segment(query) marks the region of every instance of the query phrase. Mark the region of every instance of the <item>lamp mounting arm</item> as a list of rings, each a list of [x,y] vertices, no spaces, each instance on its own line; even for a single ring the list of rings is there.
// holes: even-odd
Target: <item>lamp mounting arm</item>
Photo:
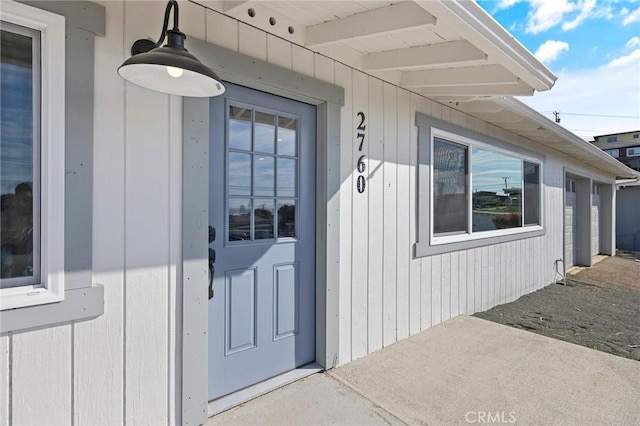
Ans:
[[[164,21],[162,31],[160,36],[153,48],[160,47],[165,38],[168,29],[169,17],[172,8],[174,9],[173,14],[173,31],[179,31],[178,25],[179,19],[179,9],[178,4],[176,0],[169,0],[165,10]]]

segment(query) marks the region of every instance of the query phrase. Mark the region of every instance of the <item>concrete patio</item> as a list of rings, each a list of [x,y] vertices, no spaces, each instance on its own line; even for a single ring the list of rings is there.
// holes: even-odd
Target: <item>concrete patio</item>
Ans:
[[[317,374],[284,387],[209,419],[207,425],[224,425],[299,425],[454,424],[509,424],[562,425],[640,424],[640,364],[634,361],[472,317],[462,316],[450,320],[368,356],[322,374]]]

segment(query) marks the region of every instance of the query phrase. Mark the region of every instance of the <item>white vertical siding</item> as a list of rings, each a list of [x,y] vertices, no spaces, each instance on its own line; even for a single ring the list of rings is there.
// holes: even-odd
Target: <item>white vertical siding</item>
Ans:
[[[371,132],[366,130],[362,150],[359,150],[360,141],[357,137],[357,127],[360,123],[358,112],[364,113],[366,118],[365,123],[370,122],[369,105],[369,78],[366,74],[353,70],[352,79],[352,95],[353,99],[352,114],[353,121],[348,140],[352,140],[352,158],[354,179],[354,186],[350,189],[353,193],[352,222],[352,275],[351,279],[352,297],[351,303],[352,309],[351,315],[352,359],[360,358],[368,353],[368,249],[369,245],[368,204],[370,191],[368,186],[362,194],[355,189],[355,182],[359,174],[356,169],[356,163],[361,156],[365,154],[366,176],[369,172],[369,151]]]
[[[9,362],[10,358],[10,339],[8,335],[0,336],[0,416],[0,425],[8,425],[10,416],[10,401],[11,397],[10,395],[9,378],[10,366]]]
[[[125,83],[113,70],[123,62],[124,16],[124,5],[120,3],[110,3],[107,12],[106,32],[111,37],[95,37],[96,51],[102,53],[95,61],[95,80],[101,84],[95,84],[95,116],[101,118],[94,121],[94,174],[93,185],[95,195],[93,201],[93,281],[104,286],[105,307],[103,315],[94,320],[76,323],[74,329],[74,424],[114,425],[124,423],[124,298],[125,256],[123,251],[125,232],[125,114],[115,112],[125,109]]]
[[[409,183],[410,172],[409,167],[410,158],[409,151],[405,145],[410,138],[410,131],[413,125],[410,108],[410,93],[402,89],[398,89],[398,103],[397,107],[398,113],[397,164],[397,251],[396,255],[397,265],[396,293],[397,297],[397,335],[398,341],[409,336],[409,264],[412,256],[411,249],[412,240],[410,236],[409,225],[409,218],[411,214],[409,207],[410,190]],[[349,360],[341,360],[342,363]]]
[[[12,339],[11,364],[11,422],[15,425],[35,425],[45,423],[52,425],[66,425],[72,422],[72,325],[67,325],[13,334]]]
[[[351,353],[351,331],[352,269],[352,248],[353,244],[352,233],[352,200],[353,194],[352,189],[355,184],[353,177],[353,156],[351,143],[342,143],[340,153],[341,160],[340,167],[341,182],[340,191],[340,260],[339,313],[340,332],[339,339],[339,362],[352,359]],[[353,123],[352,92],[352,72],[350,67],[337,63],[335,70],[335,83],[345,89],[345,104],[341,110],[341,135],[351,135]],[[301,48],[302,53],[307,51]]]
[[[182,104],[179,98],[150,92],[125,83],[114,70],[128,56],[131,43],[137,38],[156,37],[164,10],[164,3],[103,1],[107,14],[107,36],[96,39],[94,169],[93,281],[105,286],[105,314],[94,320],[52,328],[0,336],[0,423],[28,424],[45,422],[52,424],[162,424],[180,422],[175,402],[180,400],[179,342],[181,294]],[[339,361],[341,365],[462,313],[471,314],[514,299],[553,281],[555,260],[562,257],[563,209],[563,166],[585,169],[571,158],[540,148],[547,158],[543,168],[545,236],[416,259],[413,254],[419,220],[416,208],[418,151],[415,112],[419,112],[532,149],[539,149],[524,139],[322,56],[193,3],[180,1],[182,22],[189,34],[245,54],[345,88],[345,104],[341,112],[339,316]],[[363,194],[356,191],[357,159],[365,154],[367,185]],[[358,150],[357,130],[359,110],[366,114],[366,135],[362,152]]]
[[[383,227],[382,233],[383,237],[382,244],[383,252],[381,261],[382,267],[383,305],[382,309],[383,317],[383,347],[396,342],[397,336],[396,326],[397,308],[396,286],[397,268],[397,168],[397,100],[397,88],[385,82],[383,90],[383,100],[384,136],[382,140],[383,148],[383,209],[382,213]],[[341,206],[341,212],[345,215],[345,211]]]
[[[367,208],[368,216],[368,309],[368,352],[379,350],[383,345],[383,247],[384,239],[383,220],[384,208],[383,204],[384,194],[384,171],[383,167],[384,153],[384,109],[383,86],[382,81],[374,78],[369,78],[369,109],[369,113],[366,123],[367,127],[365,131],[368,135],[368,169],[364,171],[368,178],[366,192],[368,196],[368,204]]]

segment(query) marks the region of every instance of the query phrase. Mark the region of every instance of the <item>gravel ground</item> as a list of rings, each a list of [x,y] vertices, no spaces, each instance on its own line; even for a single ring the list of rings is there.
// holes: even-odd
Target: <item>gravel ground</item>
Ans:
[[[495,307],[490,310],[474,314],[477,317],[544,335],[624,357],[640,361],[640,253],[621,252],[615,257],[609,257],[590,268],[579,268],[578,272],[567,276],[567,285],[552,284],[533,293],[524,296],[513,302]]]

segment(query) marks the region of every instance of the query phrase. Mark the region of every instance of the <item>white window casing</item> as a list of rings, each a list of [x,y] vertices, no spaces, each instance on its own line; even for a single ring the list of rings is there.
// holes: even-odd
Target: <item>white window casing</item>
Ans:
[[[628,148],[627,151],[627,156],[629,157],[636,156],[640,156],[640,147],[636,147],[632,148]]]
[[[39,188],[40,198],[40,281],[37,285],[17,286],[0,290],[0,310],[58,302],[64,300],[64,269],[65,237],[64,227],[65,179],[65,17],[36,8],[11,1],[3,1],[1,19],[6,22],[37,30],[40,34],[40,95],[39,120],[36,111],[34,118],[39,122],[40,174],[39,182],[34,182],[34,188]]]
[[[420,257],[463,250],[545,235],[544,167],[545,155],[462,127],[421,113],[416,113],[416,124],[418,128],[418,162],[417,239],[414,249],[414,257]],[[463,232],[434,233],[434,169],[435,162],[433,149],[435,138],[443,142],[449,142],[467,147],[466,210],[467,229]],[[511,200],[511,192],[504,194],[508,197],[506,206],[516,206],[510,202],[521,203],[519,224],[510,223],[497,229],[488,229],[482,220],[476,223],[476,232],[473,231],[474,224],[473,215],[474,210],[473,175],[473,152],[475,148],[476,154],[491,156],[495,154],[497,160],[507,160],[511,166],[511,179],[516,178],[512,174],[518,172],[520,182],[509,189],[520,189],[520,195]],[[537,182],[529,181],[529,194],[533,188],[537,188],[537,211],[534,215],[530,210],[529,219],[525,218],[526,204],[525,199],[525,177],[532,173],[529,166],[529,172],[525,174],[525,163],[534,165],[534,173],[537,172]],[[477,204],[475,210],[480,213],[483,209]],[[490,159],[486,158],[482,161],[490,163]],[[529,205],[533,200],[528,196]],[[525,222],[538,223],[525,225]],[[519,172],[517,165],[518,160],[520,164]],[[505,213],[512,211],[506,208]]]
[[[543,166],[542,162],[532,157],[514,153],[504,149],[447,131],[432,127],[431,131],[430,146],[431,153],[430,158],[434,158],[433,153],[434,139],[438,138],[460,144],[468,147],[468,170],[469,178],[467,185],[469,190],[468,198],[472,197],[471,183],[473,179],[472,165],[473,160],[472,147],[479,148],[506,156],[538,165],[540,178],[539,203],[539,225],[524,225],[524,212],[526,207],[524,203],[524,179],[522,175],[520,185],[522,192],[522,226],[511,228],[476,232],[472,231],[472,202],[467,199],[467,218],[469,222],[467,226],[467,232],[453,235],[437,235],[434,231],[434,193],[433,189],[434,181],[434,172],[433,161],[430,168],[431,172],[430,180],[431,184],[430,216],[431,214],[430,239],[430,245],[436,245],[495,237],[505,235],[519,234],[542,230],[543,201],[542,196],[542,186]]]

